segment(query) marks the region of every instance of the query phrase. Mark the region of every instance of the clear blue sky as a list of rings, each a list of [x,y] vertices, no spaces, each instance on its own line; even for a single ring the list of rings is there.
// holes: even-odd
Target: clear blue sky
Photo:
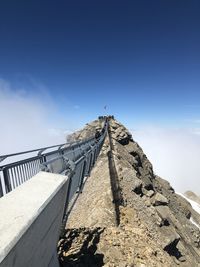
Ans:
[[[12,88],[16,88],[22,85],[29,90],[36,90],[30,86],[32,80],[44,85],[55,103],[58,113],[76,120],[86,122],[103,113],[103,106],[108,105],[108,113],[114,114],[118,119],[127,124],[142,123],[159,123],[165,125],[171,125],[184,126],[200,118],[200,1],[171,0],[121,1],[104,0],[100,1],[76,0],[39,1],[35,0],[5,0],[0,3],[0,78],[7,80],[12,84]]]
[[[53,0],[2,0],[0,6],[0,120],[1,124],[0,137],[0,155],[57,143],[64,142],[66,134],[82,126],[104,112],[103,106],[108,105],[107,113],[112,114],[132,131],[134,139],[138,141],[153,164],[155,170],[161,177],[166,178],[181,192],[189,188],[199,193],[197,189],[199,184],[200,170],[199,160],[200,156],[200,0],[120,0]]]

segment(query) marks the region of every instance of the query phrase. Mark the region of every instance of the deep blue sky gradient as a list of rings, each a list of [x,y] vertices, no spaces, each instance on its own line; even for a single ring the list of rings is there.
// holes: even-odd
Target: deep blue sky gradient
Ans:
[[[86,122],[103,113],[103,106],[108,105],[108,113],[114,114],[121,121],[131,126],[141,123],[153,123],[168,126],[188,126],[194,120],[200,118],[200,1],[158,0],[123,1],[113,0],[94,1],[82,0],[73,1],[63,0],[51,1],[3,0],[0,6],[0,78],[8,80],[12,83],[13,88],[23,86],[29,90],[36,90],[30,85],[32,80],[45,86],[56,103],[59,114],[69,116],[78,122]]]

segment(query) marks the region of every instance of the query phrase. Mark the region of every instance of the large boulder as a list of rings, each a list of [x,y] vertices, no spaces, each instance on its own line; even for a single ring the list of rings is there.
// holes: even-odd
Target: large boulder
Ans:
[[[152,199],[152,204],[155,206],[163,205],[167,205],[169,203],[168,199],[161,194],[160,193],[156,193],[154,197]]]

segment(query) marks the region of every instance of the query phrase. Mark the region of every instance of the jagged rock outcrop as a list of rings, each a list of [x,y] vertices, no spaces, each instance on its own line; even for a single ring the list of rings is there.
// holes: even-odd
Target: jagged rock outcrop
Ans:
[[[100,131],[102,128],[104,124],[104,121],[102,120],[96,120],[92,122],[85,125],[84,129],[83,129],[76,132],[67,136],[67,142],[70,142],[85,139],[95,135],[95,131],[98,130]]]
[[[114,119],[110,119],[109,135],[106,139],[99,158],[96,165],[86,183],[83,192],[77,202],[66,226],[66,232],[61,238],[58,249],[60,260],[62,266],[134,266],[141,267],[150,266],[200,266],[200,233],[199,229],[200,221],[200,216],[186,199],[176,193],[168,182],[154,174],[152,166],[140,146],[133,140],[132,136],[126,128]],[[94,133],[96,128],[101,128],[103,122],[98,120],[86,126],[86,128],[73,135],[73,138],[78,139],[89,135],[87,133]]]

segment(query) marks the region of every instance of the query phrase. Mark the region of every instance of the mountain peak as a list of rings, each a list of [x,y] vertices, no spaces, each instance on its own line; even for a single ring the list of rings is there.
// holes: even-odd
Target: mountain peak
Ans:
[[[61,262],[74,266],[172,266],[198,266],[200,259],[200,233],[199,229],[200,221],[200,215],[193,209],[191,205],[183,196],[176,194],[169,182],[154,174],[152,165],[138,143],[134,141],[132,136],[125,126],[111,117],[109,121],[108,133],[97,162],[90,176],[86,181],[85,186],[81,195],[78,199],[70,215],[69,220],[66,226],[66,231],[59,244]],[[75,139],[85,136],[87,132],[94,133],[94,129],[102,127],[103,120],[97,120],[87,125],[82,131],[74,134]],[[80,265],[75,265],[76,261]]]

